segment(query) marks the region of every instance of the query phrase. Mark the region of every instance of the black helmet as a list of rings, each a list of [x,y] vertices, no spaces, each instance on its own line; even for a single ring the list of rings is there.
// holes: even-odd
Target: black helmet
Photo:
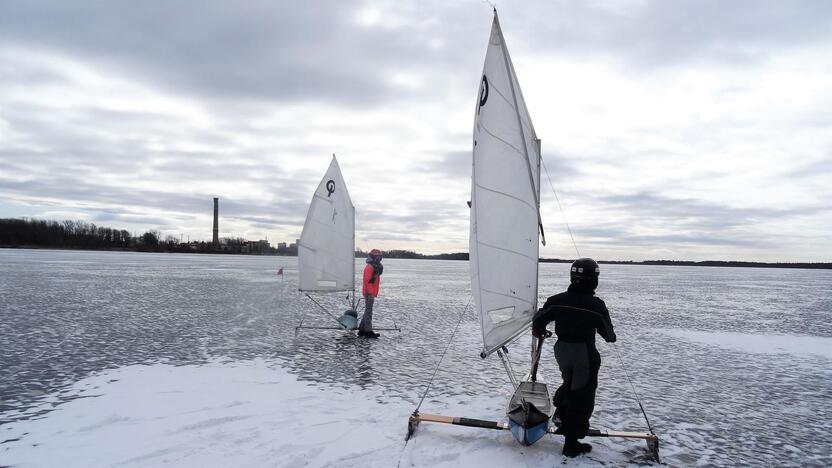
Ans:
[[[570,271],[570,275],[571,283],[575,286],[588,289],[593,290],[597,287],[600,271],[598,263],[594,260],[590,258],[580,258],[573,262]]]

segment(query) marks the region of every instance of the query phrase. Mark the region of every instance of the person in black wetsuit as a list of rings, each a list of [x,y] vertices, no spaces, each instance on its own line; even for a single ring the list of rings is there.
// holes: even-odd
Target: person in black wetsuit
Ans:
[[[570,458],[591,451],[591,444],[578,442],[589,431],[589,420],[593,411],[601,360],[595,345],[595,332],[608,342],[616,342],[616,337],[605,302],[594,295],[600,271],[597,262],[589,258],[580,258],[572,264],[570,273],[571,283],[567,291],[550,297],[538,312],[533,323],[533,335],[537,337],[547,336],[546,326],[554,320],[557,341],[554,347],[555,356],[564,382],[556,391],[552,401],[556,407],[555,418],[561,421],[558,432],[566,436],[562,454]]]

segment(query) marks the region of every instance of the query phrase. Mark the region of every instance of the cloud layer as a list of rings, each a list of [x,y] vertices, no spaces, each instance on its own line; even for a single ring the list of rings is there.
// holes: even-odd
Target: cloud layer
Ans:
[[[293,241],[299,235],[309,200],[333,153],[337,153],[357,210],[359,247],[408,248],[426,252],[457,251],[467,249],[472,112],[492,13],[484,2],[243,2],[52,2],[15,0],[0,3],[0,216],[76,217],[115,227],[209,239],[213,196],[221,197],[221,235]],[[544,159],[582,254],[611,259],[675,258],[780,261],[831,261],[832,188],[832,33],[829,2],[630,1],[511,2],[500,5],[501,22],[538,134],[542,137]],[[572,257],[575,253],[544,172],[542,210],[550,245],[541,250],[543,256]]]

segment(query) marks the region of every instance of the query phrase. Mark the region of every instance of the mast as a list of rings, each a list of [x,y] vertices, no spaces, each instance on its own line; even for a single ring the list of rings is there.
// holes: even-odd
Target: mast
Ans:
[[[356,295],[356,289],[355,278],[356,274],[355,267],[355,209],[354,205],[351,206],[352,216],[352,223],[353,227],[352,234],[352,300],[351,309],[354,310],[357,308]],[[333,157],[335,156],[333,153]]]

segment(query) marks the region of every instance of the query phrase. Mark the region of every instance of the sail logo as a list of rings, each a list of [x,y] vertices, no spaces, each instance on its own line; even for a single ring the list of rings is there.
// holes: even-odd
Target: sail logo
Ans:
[[[327,197],[329,198],[334,192],[335,190],[335,182],[331,179],[327,181],[326,185],[326,189],[328,193]]]
[[[483,75],[482,80],[481,89],[480,87],[479,106],[477,112],[479,115],[479,110],[486,102],[488,98],[489,94],[489,88],[488,81],[486,75]]]

